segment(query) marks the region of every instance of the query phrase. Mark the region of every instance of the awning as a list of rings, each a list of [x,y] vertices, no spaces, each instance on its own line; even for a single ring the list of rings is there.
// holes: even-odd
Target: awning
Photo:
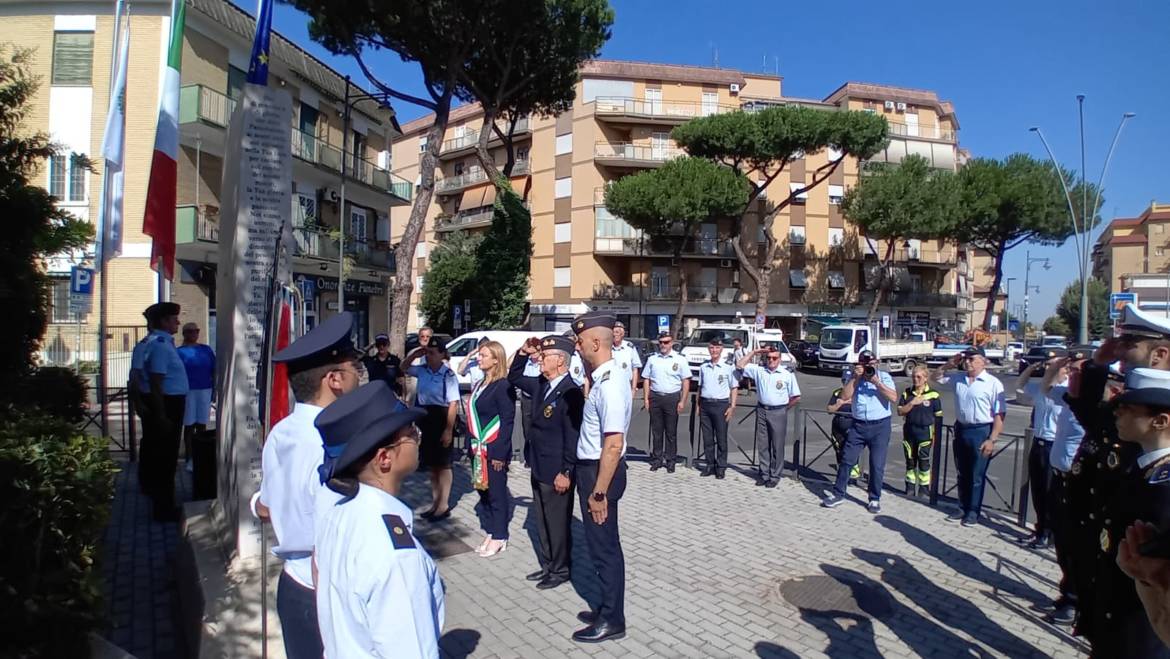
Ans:
[[[459,209],[466,210],[482,206],[485,193],[488,188],[494,188],[494,186],[484,185],[472,188],[464,191],[460,200]]]

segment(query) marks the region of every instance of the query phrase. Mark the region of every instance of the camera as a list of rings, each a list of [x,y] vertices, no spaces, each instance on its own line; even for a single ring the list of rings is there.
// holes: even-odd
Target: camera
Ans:
[[[870,365],[866,365],[863,370],[865,377],[872,377],[876,375],[876,368]]]

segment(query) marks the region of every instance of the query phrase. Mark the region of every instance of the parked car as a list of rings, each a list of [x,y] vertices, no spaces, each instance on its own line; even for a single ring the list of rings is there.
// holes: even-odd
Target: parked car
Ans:
[[[1044,362],[1052,358],[1065,356],[1068,352],[1063,346],[1059,347],[1053,346],[1034,346],[1027,351],[1023,356],[1018,359],[1018,369],[1017,373],[1023,373],[1033,362]],[[1045,367],[1041,366],[1033,371],[1033,376],[1042,376],[1045,371]]]
[[[819,363],[819,344],[803,340],[794,340],[787,343],[789,349],[792,353],[801,367],[817,368]]]
[[[447,344],[449,355],[449,364],[451,369],[458,373],[463,361],[477,349],[480,340],[485,337],[498,342],[502,344],[508,364],[515,353],[529,338],[542,338],[548,332],[517,331],[503,330],[485,330],[476,331],[461,335]],[[471,386],[470,375],[466,374],[457,376],[461,391],[470,391]]]

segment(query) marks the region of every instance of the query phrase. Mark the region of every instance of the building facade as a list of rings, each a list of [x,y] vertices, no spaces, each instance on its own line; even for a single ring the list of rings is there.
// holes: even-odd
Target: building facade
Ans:
[[[390,209],[410,203],[414,186],[390,173],[390,140],[399,133],[392,109],[372,110],[373,103],[356,106],[348,135],[343,135],[344,77],[275,32],[270,46],[270,84],[289,91],[294,101],[292,136],[293,202],[289,214],[296,240],[292,269],[305,297],[311,323],[338,312],[339,229],[345,217],[345,308],[358,314],[357,337],[362,341],[388,326]],[[244,82],[255,24],[251,16],[226,0],[188,0],[181,75],[175,276],[161,294],[183,305],[182,319],[205,327],[204,340],[215,343],[215,274],[218,267],[218,211],[227,126]],[[32,70],[42,80],[24,129],[49,133],[65,150],[43,168],[44,184],[68,211],[97,223],[102,185],[100,151],[109,96],[114,39],[113,4],[0,1],[0,42],[33,49]],[[141,231],[158,108],[158,92],[168,37],[170,2],[135,1],[130,17],[130,51],[127,88],[123,253],[108,264],[110,349],[115,354],[129,350],[145,325],[140,311],[160,298],[158,278],[149,266],[150,240]],[[67,311],[69,267],[95,258],[90,254],[52,260],[47,266],[56,279],[50,329],[45,339],[44,362],[72,363],[95,360],[98,306],[79,318]],[[339,209],[340,168],[344,156],[348,175],[345,209]],[[96,163],[92,172],[75,166],[73,155],[86,155]]]
[[[689,278],[687,323],[754,317],[756,289],[737,261],[730,242],[739,231],[763,241],[760,217],[768,199],[782,199],[812,179],[812,172],[836,155],[829,151],[810,154],[788,165],[738,227],[728,222],[705,225],[677,259],[669,247],[636,231],[604,207],[605,186],[623,176],[659,166],[682,152],[669,137],[671,129],[695,117],[792,103],[828,111],[857,110],[883,115],[890,123],[890,145],[874,159],[896,163],[909,154],[921,154],[938,169],[955,170],[964,155],[957,142],[958,123],[953,108],[932,92],[847,82],[821,101],[784,97],[781,77],[725,69],[613,61],[584,63],[572,110],[552,118],[522,118],[513,142],[515,151],[514,188],[526,191],[533,220],[534,253],[530,290],[533,329],[563,330],[574,315],[589,309],[609,309],[626,322],[636,337],[654,334],[658,315],[672,315],[677,308],[683,270]],[[850,157],[825,181],[778,214],[771,229],[783,246],[768,305],[768,322],[795,337],[815,329],[815,323],[865,316],[872,300],[877,261],[873,249],[844,218],[839,207],[846,190],[857,182],[860,164]],[[912,240],[898,246],[894,268],[897,287],[881,309],[893,329],[912,326],[963,328],[970,320],[973,277],[966,250],[950,242]],[[480,230],[490,224],[494,192],[473,151],[483,119],[476,104],[454,109],[440,152],[435,195],[416,257],[415,298],[425,281],[427,253],[453,230]],[[406,124],[393,146],[394,173],[418,182],[418,162],[432,118],[428,116]],[[400,232],[409,210],[392,209],[392,227]],[[504,148],[495,139],[491,147],[496,163],[504,162]]]
[[[1111,292],[1131,292],[1136,294],[1140,308],[1170,313],[1170,205],[1154,202],[1136,218],[1115,218],[1101,233],[1092,251],[1092,275],[1108,283]]]

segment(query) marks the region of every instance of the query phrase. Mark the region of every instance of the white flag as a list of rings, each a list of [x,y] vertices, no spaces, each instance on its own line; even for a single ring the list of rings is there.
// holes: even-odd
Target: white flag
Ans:
[[[120,46],[105,128],[101,152],[105,161],[103,183],[103,200],[100,219],[98,270],[106,261],[121,254],[123,227],[123,203],[124,181],[123,173],[125,142],[125,118],[126,84],[129,44],[129,20],[120,38]]]

